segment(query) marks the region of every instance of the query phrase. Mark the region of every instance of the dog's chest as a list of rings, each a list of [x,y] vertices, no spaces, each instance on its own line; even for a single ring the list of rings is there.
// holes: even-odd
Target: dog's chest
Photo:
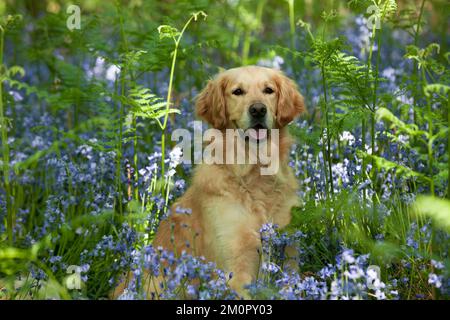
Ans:
[[[256,174],[249,172],[248,174],[238,175],[232,175],[231,182],[228,186],[230,195],[237,198],[233,199],[240,202],[250,213],[263,217],[269,217],[279,213],[281,207],[282,208],[289,198],[295,197],[295,191],[285,180],[281,173],[274,175],[267,175],[267,176]]]

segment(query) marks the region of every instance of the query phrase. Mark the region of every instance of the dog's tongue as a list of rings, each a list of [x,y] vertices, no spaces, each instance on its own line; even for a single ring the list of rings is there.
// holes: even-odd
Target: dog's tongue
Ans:
[[[256,140],[260,140],[265,138],[267,134],[267,129],[253,129],[253,128],[249,130],[249,136],[254,139]]]

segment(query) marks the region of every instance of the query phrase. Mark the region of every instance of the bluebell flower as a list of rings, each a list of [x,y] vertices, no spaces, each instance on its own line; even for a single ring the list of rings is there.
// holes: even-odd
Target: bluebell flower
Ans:
[[[428,283],[432,285],[437,288],[440,288],[442,285],[442,276],[439,276],[433,273],[430,273],[428,276]]]

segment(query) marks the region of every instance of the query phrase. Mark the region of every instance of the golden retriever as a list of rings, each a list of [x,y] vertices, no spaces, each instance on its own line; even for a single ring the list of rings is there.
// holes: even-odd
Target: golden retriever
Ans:
[[[262,129],[279,129],[279,139],[277,143],[279,160],[278,170],[272,175],[261,175],[259,161],[255,164],[201,164],[196,167],[191,186],[186,192],[173,206],[169,218],[161,222],[153,243],[155,247],[161,246],[170,250],[174,250],[179,254],[184,250],[197,256],[204,256],[207,260],[215,262],[221,270],[234,273],[229,285],[243,296],[248,297],[244,286],[251,283],[257,275],[259,266],[259,250],[261,243],[259,230],[264,223],[272,222],[282,227],[287,225],[291,218],[291,208],[297,204],[297,181],[292,170],[288,165],[288,156],[291,144],[286,125],[305,110],[303,97],[298,91],[295,83],[279,71],[267,68],[254,66],[248,66],[231,69],[223,72],[210,81],[199,95],[196,102],[196,114],[225,135],[225,129],[255,129],[253,136],[257,140],[262,134]],[[176,214],[177,208],[189,208],[192,214]]]

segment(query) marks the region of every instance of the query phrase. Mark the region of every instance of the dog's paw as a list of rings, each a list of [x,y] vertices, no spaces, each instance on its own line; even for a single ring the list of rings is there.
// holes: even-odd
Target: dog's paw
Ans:
[[[245,300],[250,300],[252,299],[249,292],[245,287],[250,284],[251,284],[253,278],[249,275],[240,275],[242,276],[232,278],[229,283],[230,287],[237,292],[237,294]]]

